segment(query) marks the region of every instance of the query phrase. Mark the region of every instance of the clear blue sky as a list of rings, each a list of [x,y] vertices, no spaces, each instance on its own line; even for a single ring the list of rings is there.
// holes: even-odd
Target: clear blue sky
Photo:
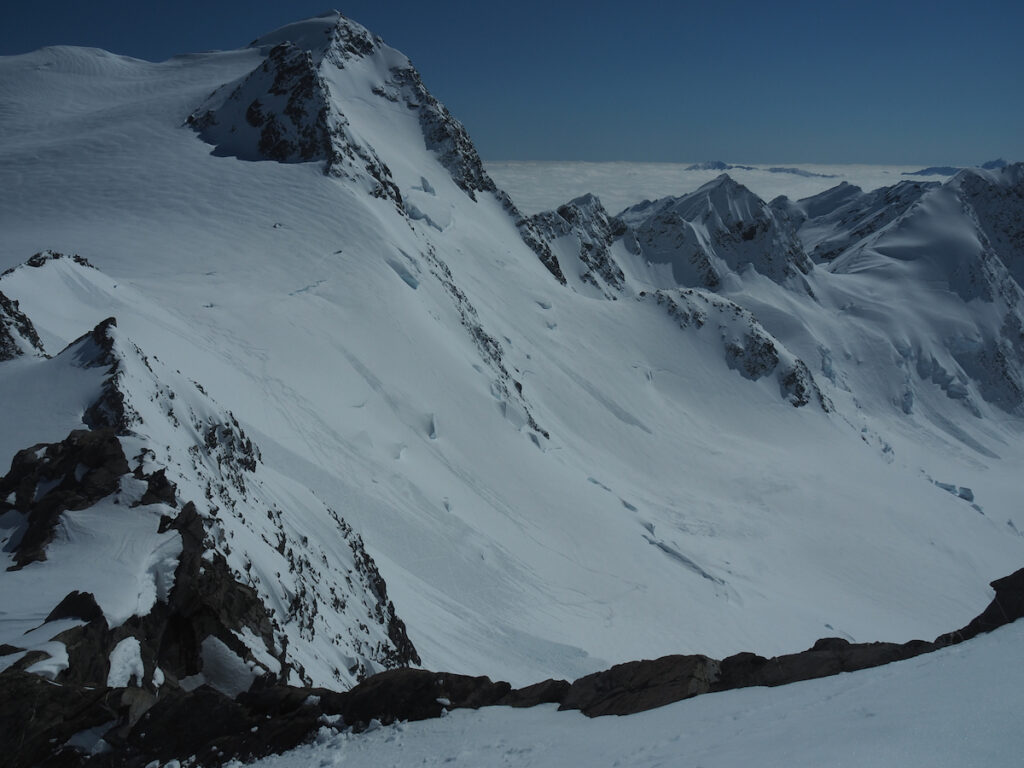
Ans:
[[[971,165],[998,156],[1024,161],[1024,0],[904,1],[707,0],[700,2],[521,0],[517,2],[356,0],[338,8],[410,56],[432,91],[463,121],[486,159],[688,161],[719,158],[739,162],[843,162]],[[152,60],[200,50],[238,47],[282,24],[327,10],[321,2],[104,0],[60,0],[48,3],[5,0],[0,11],[0,54],[15,54],[50,44],[89,45]]]

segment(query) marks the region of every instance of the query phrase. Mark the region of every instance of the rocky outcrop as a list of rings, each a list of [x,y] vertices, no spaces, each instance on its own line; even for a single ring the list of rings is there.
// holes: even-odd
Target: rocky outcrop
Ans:
[[[0,278],[13,273],[17,270],[27,268],[40,268],[51,262],[66,259],[80,266],[91,269],[95,268],[88,260],[77,254],[68,255],[50,250],[45,250],[36,253],[23,263],[7,269],[0,273]]]
[[[696,331],[706,334],[712,329],[717,329],[726,364],[745,378],[755,381],[774,374],[781,397],[797,408],[814,402],[826,413],[834,410],[831,401],[821,390],[807,365],[788,351],[783,344],[768,333],[752,313],[729,300],[715,294],[695,289],[685,289],[677,291],[641,291],[636,298],[641,301],[651,301],[664,308],[668,315],[684,330]]]
[[[935,182],[918,182],[904,181],[890,187],[885,187],[865,193],[858,188],[845,183],[814,196],[797,201],[794,205],[803,215],[799,234],[811,258],[818,263],[832,261],[847,249],[883,228],[902,215],[929,190],[940,186]]]
[[[550,433],[538,423],[524,394],[522,382],[514,377],[505,364],[504,351],[500,341],[487,332],[480,321],[479,314],[467,296],[455,283],[450,269],[431,246],[424,254],[432,273],[449,295],[459,315],[462,326],[467,330],[474,342],[482,359],[496,375],[491,388],[493,395],[515,411],[523,415],[526,426],[535,433],[549,439]]]
[[[1024,162],[991,169],[987,172],[971,169],[963,171],[950,181],[949,185],[955,187],[964,201],[969,205],[981,229],[1009,272],[1020,286],[1024,286]]]
[[[574,266],[580,280],[603,292],[605,298],[616,299],[625,286],[625,275],[610,252],[613,243],[627,233],[627,227],[621,220],[609,215],[596,196],[588,194],[573,200],[555,210],[534,215],[530,220],[534,228],[549,245],[561,248],[565,255],[561,264],[575,262]]]
[[[709,692],[718,676],[718,662],[705,656],[697,655],[674,655],[657,659],[625,663],[584,677],[573,682],[561,702],[560,709],[576,709],[591,717],[606,715],[625,715],[661,706],[676,701]]]
[[[1024,617],[1024,567],[1012,574],[992,582],[991,586],[996,593],[992,601],[986,609],[965,626],[954,632],[943,635],[936,639],[936,643],[941,646],[951,645],[966,641],[984,632],[988,632]]]
[[[43,354],[43,346],[34,327],[25,314],[20,311],[18,302],[10,299],[0,291],[0,362],[13,359],[26,353]]]
[[[13,553],[14,563],[9,569],[19,569],[32,562],[45,559],[46,545],[50,542],[62,514],[71,511],[84,509],[117,491],[122,476],[129,472],[129,465],[113,429],[102,429],[97,431],[75,430],[64,440],[55,444],[39,444],[19,451],[14,457],[10,470],[0,481],[0,515],[15,511],[21,515],[23,521],[6,548]]]

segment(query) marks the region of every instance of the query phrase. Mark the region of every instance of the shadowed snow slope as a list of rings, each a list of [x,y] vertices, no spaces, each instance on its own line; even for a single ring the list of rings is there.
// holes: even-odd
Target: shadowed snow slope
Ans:
[[[182,56],[156,65],[89,49],[59,47],[0,60],[0,268],[13,267],[45,248],[83,255],[96,269],[63,258],[17,268],[0,278],[0,293],[17,302],[52,355],[111,315],[119,333],[162,364],[141,393],[167,386],[191,403],[197,380],[262,452],[255,487],[273,507],[295,514],[295,536],[309,536],[309,550],[350,551],[323,507],[335,508],[363,539],[425,666],[528,683],[551,676],[572,678],[629,659],[695,651],[719,657],[744,649],[770,655],[806,646],[822,635],[901,641],[959,626],[990,598],[983,584],[1019,567],[1024,553],[1018,474],[1024,455],[1017,395],[1018,287],[998,250],[1019,234],[1011,214],[950,217],[966,187],[942,186],[825,265],[812,263],[797,227],[809,226],[793,206],[770,206],[725,176],[694,193],[608,216],[595,198],[580,199],[538,222],[524,221],[488,178],[464,130],[427,92],[406,58],[336,13],[276,31],[241,50]],[[0,364],[0,385],[25,406],[5,415],[3,462],[25,447],[64,440],[87,405],[63,362],[22,356]],[[349,683],[315,618],[299,659],[309,675]],[[259,523],[214,502],[237,531],[231,557],[256,559]],[[251,587],[273,603],[273,577]],[[946,245],[921,251],[910,247],[930,237]]]

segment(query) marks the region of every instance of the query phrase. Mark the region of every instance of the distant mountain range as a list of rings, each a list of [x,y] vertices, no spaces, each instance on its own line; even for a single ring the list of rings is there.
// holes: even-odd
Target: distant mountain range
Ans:
[[[771,173],[788,174],[810,178],[835,178],[835,175],[812,172],[801,168],[779,166],[767,167],[729,164],[719,160],[714,160],[693,164],[686,167],[686,171],[700,171],[715,170],[719,171],[738,170],[743,170],[747,171],[760,170]]]
[[[934,166],[911,172],[904,172],[903,175],[926,176],[951,176],[964,169],[962,167],[944,166]],[[1008,163],[1001,158],[980,164],[978,167],[984,170],[994,170],[1007,167]]]

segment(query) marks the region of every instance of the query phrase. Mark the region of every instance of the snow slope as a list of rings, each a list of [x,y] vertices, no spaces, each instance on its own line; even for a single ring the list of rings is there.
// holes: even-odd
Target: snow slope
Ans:
[[[345,549],[317,516],[329,505],[361,536],[425,666],[528,683],[550,676],[575,677],[627,659],[677,653],[789,652],[825,635],[900,641],[962,625],[990,596],[981,585],[1019,567],[1024,550],[1018,476],[1024,453],[1019,410],[996,397],[957,358],[951,338],[1000,343],[997,324],[1016,315],[1011,299],[960,294],[876,247],[837,257],[829,270],[811,263],[793,220],[733,183],[723,201],[733,218],[712,217],[697,236],[738,226],[738,248],[748,227],[765,221],[752,251],[714,251],[720,284],[695,287],[634,248],[618,230],[585,225],[598,211],[589,200],[542,244],[486,174],[462,127],[426,91],[407,59],[352,22],[331,14],[281,29],[240,50],[182,56],[157,65],[84,48],[52,48],[0,60],[0,226],[0,268],[13,267],[46,248],[85,255],[96,270],[66,260],[3,275],[0,291],[19,302],[51,355],[111,315],[126,338],[185,380],[198,381],[260,449],[266,492],[317,547]],[[6,463],[19,448],[63,438],[76,412],[50,413],[51,396],[16,383],[28,362],[0,362],[0,376],[27,403],[4,431]],[[603,238],[608,278],[581,279],[580,226],[595,247]],[[271,113],[286,142],[311,129],[313,152],[259,149]],[[563,286],[536,254],[547,246],[568,274]],[[679,209],[681,223],[719,209]],[[938,485],[972,489],[970,502]],[[932,357],[938,366],[921,375],[918,362]],[[313,639],[310,659],[328,653]]]

